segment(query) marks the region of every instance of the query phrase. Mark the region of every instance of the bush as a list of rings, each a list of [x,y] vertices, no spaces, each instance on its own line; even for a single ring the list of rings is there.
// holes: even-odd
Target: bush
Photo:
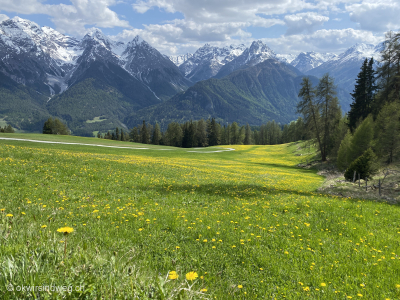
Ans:
[[[364,179],[367,178],[371,178],[372,175],[376,174],[377,170],[377,157],[370,147],[369,149],[365,151],[362,155],[352,162],[345,172],[345,177],[348,181],[353,179],[354,171],[355,171],[360,174],[360,177]]]

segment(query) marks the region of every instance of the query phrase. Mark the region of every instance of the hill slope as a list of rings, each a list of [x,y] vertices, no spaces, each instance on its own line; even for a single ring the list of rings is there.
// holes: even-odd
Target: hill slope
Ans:
[[[164,125],[172,121],[186,121],[192,119],[196,119],[213,117],[222,122],[239,122],[243,124],[248,123],[254,125],[259,125],[269,120],[274,120],[285,123],[294,119],[298,99],[297,95],[302,74],[293,67],[273,59],[269,59],[255,66],[242,70],[235,71],[223,79],[214,78],[199,82],[184,92],[179,94],[167,101],[156,106],[140,110],[126,119],[126,123],[130,126],[134,126],[145,120],[153,123],[157,121]]]

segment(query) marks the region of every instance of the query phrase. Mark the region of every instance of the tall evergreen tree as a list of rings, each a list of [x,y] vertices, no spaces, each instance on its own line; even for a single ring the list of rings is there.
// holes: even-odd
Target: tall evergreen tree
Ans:
[[[378,153],[380,157],[387,159],[387,163],[392,163],[397,155],[400,151],[400,103],[396,101],[396,102],[386,104],[382,109],[379,114],[376,120],[375,125],[375,132],[377,153]]]
[[[323,148],[321,135],[319,110],[315,100],[316,92],[312,85],[311,80],[307,77],[303,77],[303,80],[301,84],[301,88],[298,95],[301,99],[297,107],[297,111],[303,115],[306,124],[308,129],[313,133],[313,135],[317,140],[319,148],[321,155],[325,153]],[[322,156],[323,160],[326,160],[326,156]]]
[[[321,155],[322,161],[326,160],[329,153],[334,146],[334,130],[339,123],[341,116],[341,112],[338,99],[336,96],[336,87],[334,84],[334,79],[327,74],[325,74],[320,80],[316,91],[317,103],[320,109],[321,123],[321,130],[322,140]]]
[[[131,142],[140,142],[139,140],[140,138],[138,130],[138,129],[136,126],[130,130],[129,137]]]
[[[357,78],[355,88],[351,95],[353,99],[353,103],[351,104],[351,108],[348,115],[348,126],[353,133],[359,121],[361,121],[367,117],[372,111],[372,104],[374,93],[376,89],[375,82],[375,72],[373,68],[373,57],[369,60],[366,58],[363,63],[360,71]]]
[[[205,147],[208,146],[207,128],[207,124],[202,118],[201,120],[197,122],[196,131],[196,140],[197,146],[201,147]]]
[[[148,130],[146,126],[145,120],[143,120],[143,123],[141,129],[140,128],[141,143],[145,144],[149,144],[149,135]]]
[[[208,132],[208,137],[209,145],[212,146],[219,145],[220,143],[220,126],[215,120],[215,118],[211,118],[213,119],[211,120]]]
[[[252,133],[249,125],[248,122],[245,129],[245,134],[244,143],[245,145],[249,145],[253,142],[251,140],[252,138]]]
[[[399,98],[400,85],[398,84],[400,80],[400,48],[398,34],[396,36],[393,31],[388,31],[385,35],[384,47],[381,53],[380,65],[377,70],[377,75],[379,91],[374,100],[374,104],[373,109],[374,116],[377,116],[381,108],[387,103]]]
[[[154,127],[154,129],[152,139],[152,144],[157,145],[159,145],[161,137],[161,132],[160,127],[158,123],[156,123]]]

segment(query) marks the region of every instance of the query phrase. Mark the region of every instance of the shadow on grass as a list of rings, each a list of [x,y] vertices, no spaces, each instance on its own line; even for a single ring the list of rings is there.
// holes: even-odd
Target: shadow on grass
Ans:
[[[216,185],[210,184],[201,184],[200,186],[195,188],[191,185],[178,185],[168,186],[158,185],[149,187],[145,186],[140,187],[145,191],[154,191],[163,196],[170,196],[172,192],[180,195],[185,194],[190,197],[192,194],[189,192],[193,191],[197,195],[202,195],[210,197],[217,195],[221,197],[230,197],[228,198],[237,197],[250,199],[253,198],[260,198],[266,195],[276,196],[279,195],[286,195],[289,197],[308,197],[321,195],[324,197],[335,199],[340,197],[333,195],[319,193],[315,191],[302,191],[291,189],[285,189],[270,187],[263,187],[258,185],[246,184],[220,184]]]
[[[300,167],[294,166],[290,166],[281,164],[267,163],[253,163],[251,164],[257,165],[261,165],[267,167],[273,167],[283,169],[294,170],[301,173],[310,173],[315,174],[319,171],[315,169],[305,169]],[[248,164],[250,164],[249,162]]]

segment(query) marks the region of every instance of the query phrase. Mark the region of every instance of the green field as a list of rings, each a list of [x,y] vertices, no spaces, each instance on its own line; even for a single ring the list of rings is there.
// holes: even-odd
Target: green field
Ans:
[[[0,299],[308,299],[400,299],[400,207],[366,200],[335,197],[314,192],[325,180],[314,171],[296,167],[305,157],[293,155],[299,145],[255,146],[228,146],[199,149],[183,149],[81,137],[26,134],[0,134],[4,137],[87,144],[100,144],[121,147],[115,148],[70,144],[47,144],[24,141],[0,140]],[[37,286],[71,286],[73,290],[41,291]],[[67,225],[75,230],[66,236],[56,230]],[[196,272],[197,278],[188,281],[184,276],[190,272]],[[173,280],[167,277],[174,270],[179,277]],[[22,286],[36,286],[34,291],[18,288]],[[230,148],[236,151],[214,152]]]

